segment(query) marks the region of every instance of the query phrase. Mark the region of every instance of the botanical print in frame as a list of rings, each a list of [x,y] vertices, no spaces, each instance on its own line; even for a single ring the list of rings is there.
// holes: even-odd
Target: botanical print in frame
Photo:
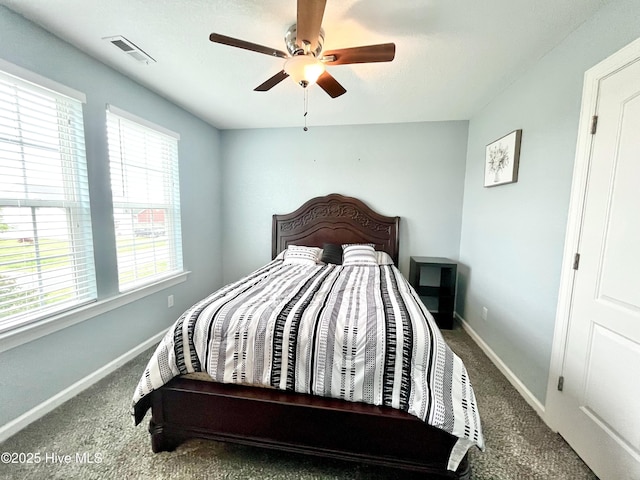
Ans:
[[[488,187],[517,182],[522,130],[516,130],[489,144],[486,148],[485,167],[484,186]]]

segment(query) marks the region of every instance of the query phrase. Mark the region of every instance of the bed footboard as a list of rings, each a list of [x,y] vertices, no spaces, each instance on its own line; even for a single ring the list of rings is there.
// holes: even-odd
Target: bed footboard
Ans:
[[[470,479],[470,469],[466,456],[456,473],[446,470],[448,456],[456,439],[446,432],[429,426],[409,414],[388,408],[275,390],[177,378],[152,394],[152,417],[149,428],[154,452],[172,450],[185,440],[192,438],[201,438],[380,465],[439,475],[443,478]]]

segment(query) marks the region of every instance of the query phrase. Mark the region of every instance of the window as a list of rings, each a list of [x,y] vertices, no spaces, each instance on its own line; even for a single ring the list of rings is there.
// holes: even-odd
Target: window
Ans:
[[[0,71],[0,332],[79,305],[96,299],[96,290],[84,140],[82,107],[83,95],[76,92],[77,99]]]
[[[117,247],[118,278],[120,291],[131,290],[156,281],[162,278],[182,271],[178,160],[178,135],[163,128],[137,118],[110,105],[107,110],[107,130],[111,179]]]

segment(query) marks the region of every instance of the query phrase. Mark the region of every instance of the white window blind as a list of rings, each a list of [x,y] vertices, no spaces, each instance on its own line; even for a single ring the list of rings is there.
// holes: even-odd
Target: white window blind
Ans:
[[[0,71],[0,332],[96,299],[96,289],[84,139],[82,102],[9,74]]]
[[[118,277],[120,291],[131,290],[156,281],[162,278],[183,271],[182,259],[179,187],[178,136],[109,105],[107,112],[107,122],[110,168],[117,246]]]

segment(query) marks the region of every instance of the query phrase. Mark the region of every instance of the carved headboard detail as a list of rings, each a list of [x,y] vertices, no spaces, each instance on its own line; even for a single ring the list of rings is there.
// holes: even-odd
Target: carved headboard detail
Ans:
[[[291,213],[273,216],[272,256],[273,258],[290,244],[322,247],[324,243],[374,243],[377,250],[387,251],[397,266],[399,242],[398,234],[400,217],[390,217],[379,214],[358,199],[337,194],[330,195],[313,198]]]

